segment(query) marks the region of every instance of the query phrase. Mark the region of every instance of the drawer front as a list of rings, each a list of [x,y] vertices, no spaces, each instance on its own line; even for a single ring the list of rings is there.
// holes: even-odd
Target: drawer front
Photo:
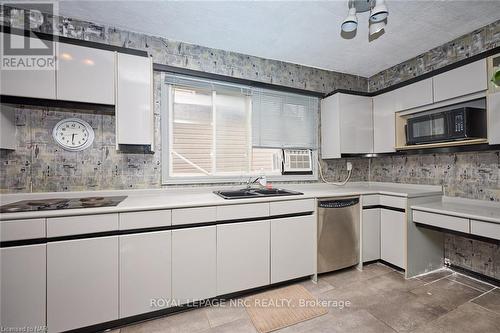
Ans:
[[[92,215],[78,216],[54,218],[47,218],[47,237],[57,237],[71,235],[83,234],[118,230],[119,226],[119,221],[118,214],[101,214],[97,215]]]
[[[315,199],[306,199],[304,200],[296,200],[273,202],[270,203],[270,216],[279,215],[284,215],[305,212],[315,212]]]
[[[46,237],[46,230],[45,219],[27,219],[23,220],[1,221],[0,224],[0,229],[1,241],[9,241],[27,239],[43,238]]]
[[[462,232],[469,233],[469,219],[456,217],[445,215],[426,212],[419,211],[413,210],[413,221],[416,222],[428,225],[442,228]]]
[[[155,210],[151,211],[147,211],[124,213],[120,213],[119,230],[135,229],[157,227],[170,226],[172,222],[171,216],[172,214],[170,210]]]
[[[471,220],[470,223],[470,230],[471,234],[477,235],[489,238],[500,240],[500,224],[494,223],[475,220]]]
[[[361,198],[362,204],[363,206],[380,205],[380,195],[363,195]]]
[[[200,207],[196,208],[176,209],[172,211],[172,225],[176,225],[193,224],[199,223],[212,222],[216,220],[217,214],[217,208],[214,206],[210,207]]]
[[[217,221],[232,220],[245,219],[250,218],[265,217],[269,217],[269,203],[256,203],[252,204],[235,205],[219,206],[217,208]]]
[[[399,208],[402,209],[406,209],[407,207],[407,199],[402,197],[389,196],[385,195],[381,195],[380,198],[380,205],[391,207]]]

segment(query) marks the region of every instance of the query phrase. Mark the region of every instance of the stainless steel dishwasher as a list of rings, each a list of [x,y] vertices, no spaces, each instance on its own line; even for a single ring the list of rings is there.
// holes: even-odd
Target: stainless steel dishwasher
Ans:
[[[318,248],[317,265],[318,273],[323,273],[355,265],[359,262],[360,211],[359,198],[357,197],[353,198],[334,198],[322,199],[318,201],[318,225],[317,250]]]

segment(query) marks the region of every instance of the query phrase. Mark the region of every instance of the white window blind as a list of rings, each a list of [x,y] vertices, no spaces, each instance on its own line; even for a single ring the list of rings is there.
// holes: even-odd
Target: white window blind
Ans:
[[[253,147],[280,148],[298,148],[317,149],[317,144],[318,98],[295,94],[283,93],[269,90],[257,89],[252,90],[252,119]]]
[[[168,117],[168,164],[169,170],[167,178],[192,177],[220,177],[249,175],[264,172],[268,174],[281,174],[280,159],[281,151],[277,149],[258,149],[252,147],[251,96],[251,89],[247,87],[188,77],[170,75],[164,78],[169,90]]]

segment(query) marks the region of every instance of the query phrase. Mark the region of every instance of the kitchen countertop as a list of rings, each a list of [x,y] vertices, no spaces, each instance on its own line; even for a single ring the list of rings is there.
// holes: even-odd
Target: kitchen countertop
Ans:
[[[476,200],[461,198],[447,197],[443,197],[441,201],[438,201],[429,203],[414,205],[410,208],[416,210],[447,215],[472,219],[496,223],[500,223],[500,203],[480,200]]]
[[[369,182],[353,182],[341,187],[322,183],[296,184],[275,184],[275,187],[303,192],[305,195],[238,199],[226,200],[211,192],[218,190],[242,189],[243,185],[231,186],[197,187],[173,187],[158,189],[138,190],[93,191],[10,194],[0,195],[0,201],[2,205],[22,200],[33,200],[51,198],[70,198],[92,196],[127,195],[128,197],[117,206],[109,207],[41,211],[6,213],[0,214],[0,220],[8,220],[98,214],[165,209],[251,203],[260,202],[266,202],[312,198],[355,196],[371,194],[379,194],[411,198],[443,194],[441,186],[439,186]]]

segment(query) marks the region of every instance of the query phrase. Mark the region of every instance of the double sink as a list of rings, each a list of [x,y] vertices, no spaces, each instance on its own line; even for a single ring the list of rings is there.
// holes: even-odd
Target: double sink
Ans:
[[[304,193],[289,190],[281,189],[275,189],[259,188],[255,189],[251,188],[243,188],[245,189],[217,191],[214,191],[215,194],[225,199],[237,199],[252,198],[265,197],[284,196],[297,195],[301,195]]]

